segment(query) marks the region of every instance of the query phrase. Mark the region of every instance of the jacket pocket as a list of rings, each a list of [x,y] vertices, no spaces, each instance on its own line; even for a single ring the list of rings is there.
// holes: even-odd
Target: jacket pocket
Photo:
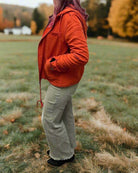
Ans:
[[[50,60],[47,60],[45,66],[45,71],[46,75],[49,80],[56,80],[57,76],[57,75],[56,71],[51,70],[51,65]]]

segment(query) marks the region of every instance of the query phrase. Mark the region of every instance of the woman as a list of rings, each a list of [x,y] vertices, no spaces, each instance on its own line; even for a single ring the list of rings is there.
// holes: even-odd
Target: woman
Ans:
[[[76,146],[75,139],[75,132],[74,119],[72,111],[72,96],[74,93],[83,74],[85,65],[88,61],[89,56],[87,44],[87,28],[86,21],[88,17],[85,11],[80,5],[80,0],[53,0],[54,6],[54,14],[49,17],[49,21],[47,26],[44,32],[38,48],[38,64],[39,70],[40,92],[40,101],[42,107],[43,105],[41,98],[41,79],[47,79],[50,84],[47,90],[42,115],[42,121],[43,127],[45,131],[48,143],[50,150],[46,151],[51,158],[47,161],[50,165],[59,166],[67,162],[73,161],[75,157],[74,150]]]

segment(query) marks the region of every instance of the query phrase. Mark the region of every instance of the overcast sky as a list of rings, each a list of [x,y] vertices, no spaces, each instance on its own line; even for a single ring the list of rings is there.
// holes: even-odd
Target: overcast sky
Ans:
[[[32,7],[37,7],[40,3],[44,3],[51,4],[53,3],[53,0],[0,0],[0,3],[4,3],[11,4],[20,5]]]
[[[36,7],[41,3],[53,4],[53,0],[0,0],[0,3],[5,3],[10,4],[21,5],[35,8]],[[101,0],[102,3],[103,1],[103,3],[107,1],[105,0]],[[82,1],[84,0],[80,0]]]

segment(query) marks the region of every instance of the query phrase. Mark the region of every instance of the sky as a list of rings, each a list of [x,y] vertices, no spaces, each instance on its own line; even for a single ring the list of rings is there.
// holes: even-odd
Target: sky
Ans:
[[[40,2],[41,3],[53,4],[53,0],[0,0],[0,3],[12,4],[25,6],[34,8],[39,6]],[[107,0],[101,0],[101,2],[105,2]]]
[[[40,3],[44,3],[51,4],[53,3],[53,0],[0,0],[0,3],[13,4],[17,5],[21,5],[29,7],[33,7],[33,8],[37,7]]]

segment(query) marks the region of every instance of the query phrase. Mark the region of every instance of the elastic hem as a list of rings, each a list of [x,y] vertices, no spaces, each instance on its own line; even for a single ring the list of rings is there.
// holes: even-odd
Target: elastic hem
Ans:
[[[63,159],[56,158],[51,155],[52,154],[49,155],[52,159],[57,160],[67,160],[71,158],[72,156],[73,158],[74,152],[71,156]]]

